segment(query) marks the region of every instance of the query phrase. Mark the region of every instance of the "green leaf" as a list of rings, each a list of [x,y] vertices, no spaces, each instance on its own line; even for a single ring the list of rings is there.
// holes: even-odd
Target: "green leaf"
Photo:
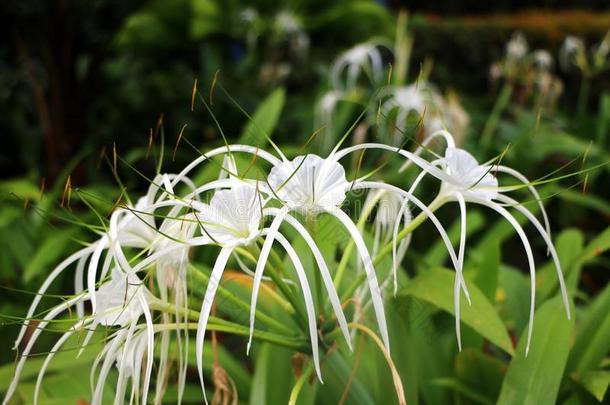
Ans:
[[[588,370],[595,369],[600,363],[610,348],[610,315],[608,311],[610,307],[610,284],[604,290],[595,300],[590,307],[589,311],[579,326],[575,341],[574,346],[571,352],[567,370],[570,374],[574,372],[581,374]]]
[[[556,400],[567,359],[568,358],[570,338],[574,323],[566,318],[562,302],[558,297],[546,302],[536,313],[533,334],[529,354],[525,357],[525,349],[527,342],[527,330],[522,334],[515,355],[510,364],[502,386],[498,404],[518,404],[527,405],[554,404]]]
[[[573,375],[572,378],[595,397],[598,401],[602,402],[610,384],[610,371],[602,370],[590,371],[586,372],[581,375]]]
[[[238,143],[251,145],[261,147],[265,147],[268,142],[267,136],[269,139],[276,126],[285,102],[285,90],[279,87],[264,100],[247,124],[240,137]]]
[[[463,296],[461,302],[461,321],[473,329],[488,340],[512,355],[514,351],[506,329],[491,303],[474,283],[469,283],[469,290],[473,306],[469,306]],[[454,315],[453,294],[454,272],[438,268],[424,271],[418,276],[402,291],[401,295],[407,294],[428,302]]]

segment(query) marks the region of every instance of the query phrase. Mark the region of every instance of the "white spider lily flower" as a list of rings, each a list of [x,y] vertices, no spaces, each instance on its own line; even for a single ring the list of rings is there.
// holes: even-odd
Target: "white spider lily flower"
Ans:
[[[443,182],[438,198],[456,201],[459,203],[461,215],[461,226],[459,254],[459,261],[463,264],[466,233],[466,203],[471,202],[485,206],[497,212],[511,224],[522,241],[528,261],[531,281],[531,291],[530,314],[526,351],[526,356],[529,351],[533,326],[533,320],[535,308],[535,265],[531,245],[522,227],[503,205],[508,204],[524,215],[532,223],[543,238],[554,262],[560,286],[563,301],[568,319],[570,317],[569,304],[561,267],[558,257],[550,236],[550,232],[546,215],[538,194],[532,186],[527,186],[538,201],[543,213],[546,227],[542,226],[538,220],[523,205],[502,193],[516,188],[515,187],[501,188],[495,176],[491,172],[497,168],[488,164],[480,165],[472,155],[464,150],[450,147],[446,149],[445,157],[439,161],[440,165],[451,178],[453,182]],[[528,183],[526,178],[512,169],[498,165],[497,171],[509,174],[526,184]]]
[[[314,131],[322,131],[316,137],[316,141],[322,150],[329,149],[334,140],[332,137],[334,128],[333,125],[333,119],[338,103],[346,97],[347,93],[341,90],[330,90],[324,94],[317,103],[315,107],[314,126]]]
[[[538,70],[543,71],[550,71],[553,67],[554,63],[553,58],[550,52],[544,49],[539,49],[532,52],[532,57],[534,65]]]
[[[196,337],[196,346],[197,366],[201,385],[206,403],[205,390],[203,375],[203,346],[207,323],[217,288],[219,284],[227,262],[235,247],[247,245],[260,235],[262,204],[261,196],[255,188],[245,183],[239,183],[235,181],[232,188],[217,191],[212,198],[209,205],[201,203],[192,203],[201,222],[202,231],[213,241],[223,247],[216,259],[205,294],[202,304]]]
[[[298,211],[310,216],[324,212],[333,216],[347,229],[355,243],[364,266],[373,302],[374,309],[382,339],[389,351],[389,341],[382,298],[374,267],[367,248],[362,236],[353,222],[340,208],[345,199],[350,186],[345,176],[345,170],[339,163],[331,159],[324,159],[316,155],[310,154],[305,156],[299,156],[291,161],[286,161],[279,165],[272,168],[267,181],[272,191],[286,206],[279,211],[269,228],[269,232],[261,251],[261,259],[257,265],[255,282],[262,276],[263,266],[280,225],[287,217],[290,211]],[[342,328],[349,345],[349,340],[346,328]],[[253,287],[253,303],[255,303],[255,294],[257,290]]]
[[[516,62],[524,59],[528,52],[529,46],[525,37],[521,32],[514,32],[509,41],[506,45],[506,55],[507,61],[511,62]]]
[[[572,65],[577,66],[580,70],[585,70],[587,66],[587,59],[585,43],[582,38],[574,36],[567,36],[564,41],[560,50],[559,58],[561,66],[564,70],[568,70]]]
[[[350,90],[357,86],[358,80],[363,72],[372,83],[379,83],[383,78],[383,59],[379,49],[379,45],[371,43],[363,43],[357,45],[341,54],[335,61],[332,66],[330,74],[331,83],[335,89],[345,89]]]
[[[391,127],[390,133],[392,134],[394,143],[401,142],[405,135],[407,119],[411,113],[415,113],[420,119],[424,134],[424,139],[428,137],[436,131],[445,128],[445,123],[446,103],[442,96],[430,84],[424,83],[417,83],[406,86],[400,87],[390,87],[386,89],[382,97],[383,101],[380,108],[383,118],[389,121],[388,125]],[[395,119],[391,119],[393,111],[395,114]]]
[[[400,227],[400,225],[406,226],[411,222],[412,218],[411,212],[400,196],[382,189],[371,189],[368,194],[363,207],[364,212],[369,211],[372,207],[377,206],[377,211],[374,219],[373,232],[373,244],[372,255],[376,256],[381,245],[386,245],[393,240],[394,229]],[[399,242],[396,250],[393,255],[393,263],[391,277],[393,284],[394,296],[397,292],[397,263],[402,262],[412,238],[411,234]],[[383,289],[390,279],[389,278],[383,282],[381,289]]]
[[[511,191],[520,187],[498,187],[496,179],[489,173],[490,165],[479,165],[474,158],[464,151],[456,151],[454,147],[449,147],[445,157],[429,163],[414,153],[386,145],[369,143],[349,147],[335,153],[334,158],[338,160],[351,153],[366,149],[380,149],[396,153],[410,160],[423,170],[408,192],[383,183],[365,182],[360,179],[355,181],[353,188],[384,188],[393,190],[413,202],[431,218],[441,233],[456,269],[456,280],[454,288],[454,304],[456,312],[456,332],[459,345],[461,349],[459,317],[459,292],[460,288],[468,295],[462,275],[466,228],[465,215],[465,203],[469,201],[488,206],[498,212],[513,226],[523,242],[529,262],[532,281],[532,301],[530,309],[530,322],[527,348],[529,349],[533,320],[535,285],[535,267],[529,242],[521,227],[511,214],[495,200],[506,200],[501,192]],[[432,175],[442,181],[441,191],[431,206],[437,207],[450,200],[456,201],[460,204],[461,218],[460,246],[457,258],[442,226],[433,215],[430,208],[417,200],[411,194],[423,177],[428,174]],[[524,176],[513,169],[499,165],[494,167],[494,171],[508,174],[522,182],[539,202],[543,213],[546,230],[531,213],[528,217],[543,237],[554,260],[568,317],[570,316],[563,276],[556,253],[551,241],[547,218],[538,194]],[[526,208],[520,206],[519,210]]]
[[[583,75],[591,77],[596,75],[607,69],[609,65],[608,55],[610,54],[610,29],[600,43],[592,47],[588,54],[583,38],[572,36],[567,36],[560,51],[560,62],[564,70],[569,70],[570,67],[575,66],[581,71]]]

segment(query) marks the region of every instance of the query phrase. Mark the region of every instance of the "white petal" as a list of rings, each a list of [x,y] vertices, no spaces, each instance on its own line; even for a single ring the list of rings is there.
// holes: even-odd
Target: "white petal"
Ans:
[[[381,293],[373,264],[364,241],[361,236],[356,226],[348,216],[338,208],[328,212],[340,221],[350,234],[356,246],[364,266],[368,282],[374,309],[382,339],[389,353],[390,351],[389,338]]]
[[[318,342],[317,327],[314,303],[308,281],[302,264],[296,252],[292,247],[289,242],[281,233],[277,233],[275,236],[278,242],[281,244],[288,254],[294,266],[300,282],[305,304],[307,314],[314,365],[318,378],[322,382],[319,357]]]
[[[198,323],[195,347],[196,347],[197,366],[204,399],[207,404],[203,374],[203,350],[205,333],[209,316],[215,295],[227,262],[232,252],[232,248],[222,248],[218,255],[211,274],[203,301]]]

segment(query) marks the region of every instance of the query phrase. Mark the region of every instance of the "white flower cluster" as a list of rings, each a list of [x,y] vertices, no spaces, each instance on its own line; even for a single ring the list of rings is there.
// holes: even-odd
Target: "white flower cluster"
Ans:
[[[326,158],[309,154],[287,159],[277,147],[274,154],[248,145],[228,145],[210,151],[195,160],[180,173],[157,175],[145,197],[112,213],[107,231],[100,235],[99,239],[68,258],[52,271],[41,287],[25,318],[31,319],[43,295],[58,276],[72,266],[76,267],[74,297],[48,312],[29,338],[16,367],[15,376],[3,403],[7,404],[14,392],[26,360],[39,336],[53,319],[75,306],[79,319],[58,340],[41,368],[36,387],[36,400],[44,373],[53,356],[72,335],[83,330],[88,331],[81,345],[86,346],[98,325],[114,326],[92,368],[93,404],[101,404],[105,382],[113,365],[118,368],[115,403],[124,403],[127,388],[131,387],[130,401],[146,403],[150,385],[156,380],[155,402],[160,403],[165,385],[170,332],[175,331],[179,346],[178,391],[181,396],[185,384],[189,334],[187,324],[189,286],[185,274],[189,265],[189,251],[197,246],[215,245],[221,248],[215,259],[198,316],[196,332],[196,358],[202,389],[204,384],[203,361],[204,338],[215,296],[227,262],[238,249],[262,242],[252,279],[249,350],[253,334],[258,295],[268,258],[276,242],[285,251],[296,272],[305,306],[312,356],[318,378],[322,378],[318,343],[319,335],[315,305],[305,271],[299,255],[288,236],[296,233],[305,241],[314,259],[340,330],[351,349],[351,342],[347,321],[328,265],[317,243],[303,221],[323,214],[329,215],[348,232],[355,246],[364,271],[380,335],[388,351],[390,347],[382,295],[375,266],[380,244],[392,244],[394,281],[398,265],[407,248],[408,239],[399,237],[400,226],[411,222],[410,204],[433,222],[448,249],[456,274],[454,289],[457,339],[460,346],[459,298],[462,291],[469,297],[465,280],[462,274],[466,239],[466,203],[473,203],[488,207],[504,217],[514,228],[523,242],[531,272],[532,290],[528,345],[532,330],[535,287],[535,266],[531,247],[523,229],[506,207],[511,207],[526,216],[543,237],[554,260],[567,310],[567,298],[560,266],[551,238],[543,207],[544,225],[526,208],[507,194],[520,186],[500,187],[496,176],[497,172],[510,175],[528,187],[535,198],[539,200],[537,192],[522,175],[510,168],[489,163],[480,164],[467,151],[456,148],[450,133],[442,131],[431,135],[445,137],[448,145],[443,157],[428,161],[409,151],[379,143],[366,143],[341,149],[338,144]],[[408,190],[384,182],[367,180],[367,176],[348,181],[341,161],[349,155],[367,149],[374,149],[397,155],[419,168],[420,174]],[[352,190],[375,190],[376,196],[366,203],[370,206],[383,200],[391,209],[377,211],[375,246],[370,251],[361,230],[341,207]],[[457,253],[452,245],[445,229],[433,212],[440,206],[449,201],[458,202],[461,213],[461,235]],[[238,174],[235,154],[249,154],[271,166],[264,181]],[[215,155],[225,158],[219,178],[199,186],[187,177],[197,167],[211,160]],[[415,195],[422,179],[427,176],[435,177],[440,183],[438,195],[427,205]],[[23,342],[29,321],[22,328],[15,346]],[[176,195],[178,186],[187,186],[188,194]],[[151,376],[156,360],[158,372],[156,379]],[[283,223],[292,230],[287,234],[282,227]],[[210,193],[213,197],[206,203],[204,197]]]
[[[554,65],[554,59],[551,53],[545,49],[537,49],[530,52],[529,45],[524,35],[520,32],[515,32],[506,45],[503,59],[492,64],[490,68],[490,77],[493,83],[502,79],[514,85],[522,86],[525,98],[531,93],[536,94],[543,106],[554,107],[563,90],[563,82],[553,73]]]
[[[448,129],[460,144],[469,122],[469,117],[454,94],[446,98],[430,83],[424,79],[408,85],[393,85],[387,82],[386,72],[388,65],[384,63],[384,55],[391,55],[390,49],[382,44],[370,41],[358,45],[344,52],[333,63],[329,75],[331,89],[321,97],[316,106],[316,130],[322,127],[327,127],[319,136],[323,148],[328,148],[336,141],[331,135],[333,123],[332,119],[340,102],[358,102],[360,97],[370,95],[378,98],[379,108],[371,114],[371,121],[379,124],[386,141],[399,145],[403,144],[406,138],[408,118],[414,114],[417,118],[417,130],[422,129],[423,137],[419,141],[425,140],[429,135],[440,129]],[[368,91],[367,86],[373,89],[381,88],[377,94]]]

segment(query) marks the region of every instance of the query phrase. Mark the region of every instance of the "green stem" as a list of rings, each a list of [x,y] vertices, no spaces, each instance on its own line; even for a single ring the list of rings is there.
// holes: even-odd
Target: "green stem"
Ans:
[[[513,89],[510,83],[506,82],[503,86],[497,98],[493,108],[485,124],[480,140],[483,151],[487,151],[491,145],[493,138],[493,134],[499,122],[501,114],[505,109],[510,99]]]
[[[296,405],[298,397],[305,383],[310,377],[314,369],[313,362],[309,362],[306,368],[303,370],[301,375],[295,384],[292,390],[290,395],[288,405]]]
[[[229,301],[240,309],[248,313],[250,309],[250,305],[237,297],[226,289],[219,285],[217,288],[217,294],[223,299]],[[287,334],[292,334],[292,330],[287,327],[270,316],[256,309],[255,313],[258,320],[270,327]],[[189,269],[194,277],[203,282],[207,285],[209,281],[209,276],[202,272],[201,272],[196,266],[190,265]]]
[[[322,294],[322,282],[320,272],[313,270],[314,278],[315,298],[316,306],[322,313],[324,307],[321,300]],[[316,218],[312,215],[307,215],[306,229],[310,234],[314,241],[316,240]]]
[[[289,339],[283,336],[268,332],[258,330],[254,329],[253,338],[285,347],[303,353],[310,353],[310,346],[305,340],[299,340]],[[228,333],[241,336],[249,336],[249,328],[245,326],[231,323],[215,317],[209,317],[210,321],[205,330]],[[198,330],[198,323],[190,323],[157,324],[153,327],[155,331],[174,330],[181,329]],[[219,320],[224,322],[218,323]]]

